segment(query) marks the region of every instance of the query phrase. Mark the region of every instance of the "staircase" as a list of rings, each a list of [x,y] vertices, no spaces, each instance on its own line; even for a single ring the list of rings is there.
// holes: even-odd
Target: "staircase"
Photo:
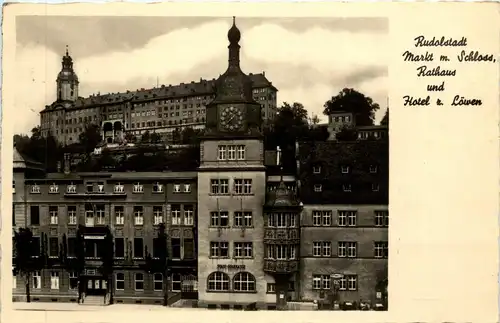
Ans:
[[[89,295],[84,298],[84,302],[80,304],[82,305],[93,306],[103,306],[108,305],[105,303],[104,296],[99,296]]]

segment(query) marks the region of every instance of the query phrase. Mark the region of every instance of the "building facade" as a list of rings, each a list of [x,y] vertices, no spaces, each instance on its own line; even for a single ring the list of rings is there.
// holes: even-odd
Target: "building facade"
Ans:
[[[139,136],[147,131],[169,136],[174,130],[189,127],[196,129],[203,129],[206,121],[206,107],[215,97],[215,79],[209,80],[201,79],[197,82],[183,83],[176,85],[163,85],[149,89],[139,89],[122,93],[94,94],[85,98],[78,96],[79,81],[73,67],[73,60],[67,50],[65,55],[62,59],[62,68],[57,79],[57,100],[46,107],[40,114],[41,135],[47,136],[50,132],[63,146],[78,142],[80,134],[84,133],[86,126],[93,124],[99,125],[102,131],[102,135],[106,143],[121,143],[128,136]],[[261,112],[263,120],[267,122],[272,121],[277,112],[277,90],[263,72],[258,74],[249,74],[253,99],[261,105]]]
[[[29,283],[34,299],[44,301],[76,301],[80,288],[88,295],[113,295],[115,303],[125,302],[161,304],[165,293],[169,304],[177,304],[185,298],[196,298],[198,307],[233,309],[248,307],[267,309],[289,309],[297,303],[319,304],[323,309],[356,308],[359,303],[382,304],[387,300],[388,214],[388,143],[386,136],[359,138],[348,142],[328,141],[296,143],[297,172],[292,174],[284,174],[280,151],[265,151],[262,130],[264,123],[263,104],[255,98],[255,75],[245,75],[240,68],[240,32],[234,23],[228,33],[229,46],[227,71],[211,84],[217,89],[204,103],[204,130],[200,145],[200,166],[189,172],[172,171],[75,173],[70,171],[70,161],[67,157],[60,172],[46,174],[40,165],[26,160],[14,149],[13,228],[31,228],[39,258],[46,255],[48,262],[30,277]],[[124,118],[146,118],[123,121],[125,131],[148,122],[146,117],[157,116],[161,109],[152,109],[143,117],[147,105],[132,106],[134,100],[146,99],[134,93],[128,93],[129,116],[120,106],[119,100],[109,100],[106,110],[97,107],[96,121],[106,111],[106,121]],[[168,262],[167,277],[147,266],[149,256],[156,257],[159,246],[156,242],[164,226],[167,238]],[[79,242],[83,243],[85,256],[82,269],[75,269],[60,261],[61,250],[73,259]],[[111,278],[103,270],[103,254],[110,239],[113,245]],[[25,294],[24,281],[14,278],[14,299],[22,299]],[[353,116],[345,113],[340,120],[331,116],[331,123],[353,122]],[[107,130],[113,138],[119,130],[114,123]],[[93,121],[94,115],[89,114],[81,120]],[[84,110],[62,110],[65,114]],[[66,57],[66,69],[71,65]],[[65,127],[73,122],[58,124]],[[83,285],[78,287],[79,276]]]

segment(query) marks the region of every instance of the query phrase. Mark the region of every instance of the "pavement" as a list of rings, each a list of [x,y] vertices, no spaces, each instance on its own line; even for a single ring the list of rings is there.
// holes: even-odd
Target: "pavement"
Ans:
[[[118,311],[131,311],[135,310],[146,311],[157,311],[174,310],[172,311],[187,310],[182,308],[166,307],[158,305],[129,304],[116,304],[104,306],[80,305],[76,303],[67,303],[59,302],[55,303],[43,302],[12,302],[12,309],[16,311],[77,311],[81,312],[94,311],[105,311],[109,312]],[[203,309],[188,309],[191,310],[205,310]]]

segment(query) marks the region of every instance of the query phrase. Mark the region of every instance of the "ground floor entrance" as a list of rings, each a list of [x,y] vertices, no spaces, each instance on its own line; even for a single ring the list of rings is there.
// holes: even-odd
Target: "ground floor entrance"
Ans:
[[[100,295],[104,296],[106,294],[107,290],[107,280],[101,277],[88,277],[84,280],[86,280],[85,285],[85,289],[86,295]]]

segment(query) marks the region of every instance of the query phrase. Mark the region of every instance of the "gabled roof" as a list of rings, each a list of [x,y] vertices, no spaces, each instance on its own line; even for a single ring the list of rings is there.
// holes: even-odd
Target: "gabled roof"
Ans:
[[[37,162],[23,156],[22,155],[18,150],[16,146],[14,146],[13,153],[13,168],[16,169],[38,169],[43,170],[42,163]]]

